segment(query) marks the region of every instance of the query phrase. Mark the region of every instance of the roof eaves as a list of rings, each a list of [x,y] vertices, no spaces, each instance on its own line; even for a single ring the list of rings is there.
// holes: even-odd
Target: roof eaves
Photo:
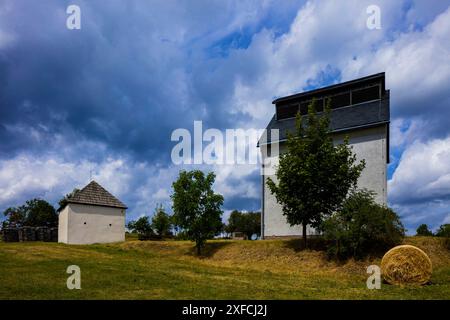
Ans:
[[[362,82],[376,79],[385,77],[385,72],[380,72],[382,73],[379,73],[360,78],[340,83],[320,88],[312,90],[285,96],[278,98],[272,101],[272,104],[275,104],[279,102],[290,100],[296,98],[300,98],[304,96],[315,94],[328,91],[342,87],[343,87],[356,84]]]
[[[91,203],[87,201],[80,201],[68,200],[67,203],[79,204],[88,205],[97,206],[106,207],[115,208],[128,209],[128,207],[124,205],[117,205],[99,204]]]

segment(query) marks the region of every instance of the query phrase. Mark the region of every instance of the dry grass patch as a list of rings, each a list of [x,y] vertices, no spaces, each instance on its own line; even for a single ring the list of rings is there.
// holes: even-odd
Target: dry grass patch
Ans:
[[[432,261],[433,267],[437,268],[447,266],[449,266],[450,262],[450,251],[445,246],[445,238],[435,237],[421,237],[415,236],[405,238],[404,244],[412,245],[417,247],[424,251],[429,257]]]
[[[296,240],[238,241],[218,240],[208,241],[202,257],[196,257],[193,243],[188,241],[128,241],[123,243],[85,246],[76,246],[51,243],[0,243],[0,299],[212,299],[431,299],[450,297],[450,259],[435,238],[423,239],[413,237],[406,240],[422,248],[437,265],[431,285],[413,289],[403,289],[383,284],[381,290],[367,290],[366,285],[366,267],[371,264],[379,264],[379,258],[339,263],[328,260],[319,243],[311,242],[311,249],[303,249]],[[67,290],[65,283],[67,278],[66,269],[69,264],[78,264],[82,271],[82,290]]]
[[[44,242],[22,242],[20,243],[15,243],[14,246],[6,246],[1,250],[8,255],[13,255],[18,258],[28,261],[44,261],[49,259],[62,260],[72,259],[89,258],[95,259],[100,258],[103,260],[112,259],[113,257],[105,253],[98,253],[94,251],[87,251],[85,246],[69,246],[61,244]]]
[[[301,238],[292,240],[275,240],[253,241],[231,240],[209,240],[201,257],[197,257],[193,247],[193,243],[189,241],[129,241],[118,245],[125,250],[133,250],[176,257],[181,260],[194,261],[205,265],[222,266],[237,268],[290,273],[294,272],[305,273],[340,273],[352,275],[366,276],[367,265],[381,265],[381,257],[371,257],[361,260],[350,259],[344,262],[338,262],[329,259],[324,250],[324,243],[319,239],[311,239],[309,246],[313,249],[306,249],[302,248]],[[450,252],[446,250],[441,239],[428,237],[406,237],[405,244],[413,244],[425,251],[430,257],[433,263],[437,267],[450,265]]]

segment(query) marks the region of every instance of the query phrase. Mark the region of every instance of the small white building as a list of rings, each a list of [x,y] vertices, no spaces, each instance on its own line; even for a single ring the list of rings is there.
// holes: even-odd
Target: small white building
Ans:
[[[120,242],[125,240],[125,212],[127,208],[124,204],[96,182],[92,181],[82,189],[67,199],[67,204],[59,209],[58,242],[70,244],[84,244],[103,243]]]

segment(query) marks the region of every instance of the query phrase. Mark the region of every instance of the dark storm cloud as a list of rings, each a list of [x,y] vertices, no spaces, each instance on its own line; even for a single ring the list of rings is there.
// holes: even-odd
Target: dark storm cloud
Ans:
[[[224,57],[211,54],[211,44],[225,51],[239,48],[230,39],[237,37],[251,41],[252,35],[268,25],[274,29],[286,31],[298,8],[298,1],[287,1],[281,4],[252,1],[229,2],[219,1],[195,1],[183,2],[161,1],[72,1],[50,0],[36,2],[7,0],[0,3],[0,157],[3,173],[21,172],[21,177],[12,180],[4,179],[0,187],[11,192],[0,198],[1,210],[11,205],[17,205],[31,197],[43,197],[54,203],[74,187],[82,187],[90,172],[102,178],[107,187],[120,190],[116,185],[127,184],[121,197],[130,207],[129,219],[143,213],[149,213],[157,202],[163,202],[169,207],[168,199],[154,197],[160,188],[168,190],[178,168],[172,168],[170,172],[163,169],[171,166],[170,152],[174,144],[170,139],[172,131],[177,128],[192,130],[194,120],[202,120],[204,128],[235,128],[237,121],[251,121],[249,114],[242,114],[231,105],[237,70],[223,64]],[[66,8],[70,3],[81,7],[81,30],[67,30],[66,25]],[[244,209],[249,206],[258,210],[259,199],[249,203],[244,196],[235,199],[227,198],[226,206]],[[123,160],[123,170],[109,168],[116,158]],[[251,65],[255,63],[251,59],[243,66],[251,74]],[[247,183],[245,175],[239,183]],[[51,178],[57,182],[43,183]]]
[[[214,74],[214,61],[202,60],[202,37],[217,30],[218,25],[204,26],[192,19],[192,15],[203,15],[198,5],[187,6],[156,4],[142,1],[124,2],[76,2],[81,6],[82,18],[82,30],[68,30],[65,26],[67,1],[46,1],[31,4],[24,1],[14,2],[10,1],[3,6],[9,10],[8,16],[0,24],[3,31],[11,33],[15,39],[13,44],[1,50],[0,61],[1,104],[0,113],[0,140],[9,141],[14,134],[15,143],[2,144],[0,153],[11,155],[23,149],[36,152],[49,145],[54,134],[61,134],[71,139],[83,139],[105,143],[112,150],[131,154],[140,159],[168,160],[171,146],[170,137],[172,130],[179,127],[191,127],[194,120],[203,120],[207,126],[218,128],[232,127],[236,115],[229,114],[228,102],[232,93],[233,73]],[[14,131],[14,127],[31,128],[41,135],[38,143],[24,130]],[[217,16],[220,5],[203,5],[203,10]],[[162,16],[172,16],[174,21],[162,21]],[[192,52],[185,47],[189,44],[196,52]]]
[[[256,190],[258,197],[254,197],[244,194],[225,198],[224,207],[225,210],[235,210],[261,211],[261,198],[259,197],[259,193],[261,189],[262,178],[259,170],[255,170],[255,171],[248,175],[244,177],[239,178],[235,177],[228,177],[226,181],[228,187],[232,189],[238,190],[240,186],[245,185],[250,186]]]

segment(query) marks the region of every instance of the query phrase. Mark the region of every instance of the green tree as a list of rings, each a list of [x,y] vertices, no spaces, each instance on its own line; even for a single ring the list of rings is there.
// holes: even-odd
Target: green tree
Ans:
[[[4,216],[6,217],[6,220],[2,222],[3,228],[12,227],[20,227],[24,225],[25,219],[26,218],[25,213],[21,208],[22,207],[9,207],[11,208],[7,208],[4,212]]]
[[[171,226],[172,225],[171,218],[165,211],[161,204],[155,208],[155,213],[152,219],[152,224],[151,224],[154,231],[161,237],[166,236],[170,234]]]
[[[280,155],[279,162],[276,172],[277,183],[268,177],[267,185],[282,207],[283,213],[291,226],[302,225],[303,229],[303,241],[306,248],[307,243],[306,228],[309,224],[315,228],[320,228],[323,219],[339,208],[351,188],[356,186],[357,181],[365,165],[364,159],[356,165],[356,155],[354,155],[346,137],[342,143],[335,146],[330,133],[330,112],[329,101],[322,115],[316,115],[316,102],[314,99],[308,108],[308,115],[304,117],[297,113],[295,133],[287,132],[287,152]]]
[[[228,224],[225,226],[225,230],[227,233],[240,232],[244,233],[247,237],[247,239],[251,239],[251,236],[254,234],[260,235],[261,229],[261,216],[259,212],[250,212],[246,213],[235,210],[231,214],[228,220]]]
[[[151,225],[149,221],[149,217],[147,216],[143,216],[136,220],[132,221],[131,221],[127,224],[127,228],[132,232],[134,233],[138,233],[140,237],[140,239],[148,238],[149,236],[153,235],[153,231]]]
[[[231,233],[239,231],[239,226],[240,228],[242,218],[242,214],[241,212],[237,210],[233,210],[230,214],[230,215],[228,219],[228,224],[225,225],[224,230],[226,233],[231,234]]]
[[[13,227],[30,226],[34,227],[43,226],[53,227],[57,226],[58,222],[58,216],[54,207],[46,201],[38,198],[29,200],[22,206],[9,208],[4,211],[4,215],[6,216],[6,220],[3,227]]]
[[[417,229],[416,232],[416,236],[431,236],[434,234],[427,228],[429,227],[425,224],[421,224]]]
[[[194,170],[192,171],[181,171],[178,178],[173,184],[173,194],[170,196],[173,201],[173,216],[175,224],[181,228],[188,238],[196,243],[197,254],[200,255],[206,240],[211,238],[220,232],[222,228],[222,223],[221,218],[222,212],[221,208],[224,200],[222,195],[214,193],[212,187],[215,180],[215,175],[212,171],[206,175],[200,170]]]
[[[392,247],[401,243],[404,236],[405,230],[398,216],[392,209],[375,203],[373,193],[366,190],[351,191],[349,196],[344,202],[340,210],[324,221],[323,228],[324,238],[333,242],[328,248],[329,255],[339,258],[346,258],[350,257],[361,258],[371,253],[382,252]]]
[[[79,189],[75,188],[71,192],[67,194],[58,202],[59,206],[60,209],[64,208],[67,205],[69,198],[73,197],[78,191],[80,191]]]
[[[436,233],[436,236],[441,237],[450,237],[450,224],[444,224],[440,226]]]

